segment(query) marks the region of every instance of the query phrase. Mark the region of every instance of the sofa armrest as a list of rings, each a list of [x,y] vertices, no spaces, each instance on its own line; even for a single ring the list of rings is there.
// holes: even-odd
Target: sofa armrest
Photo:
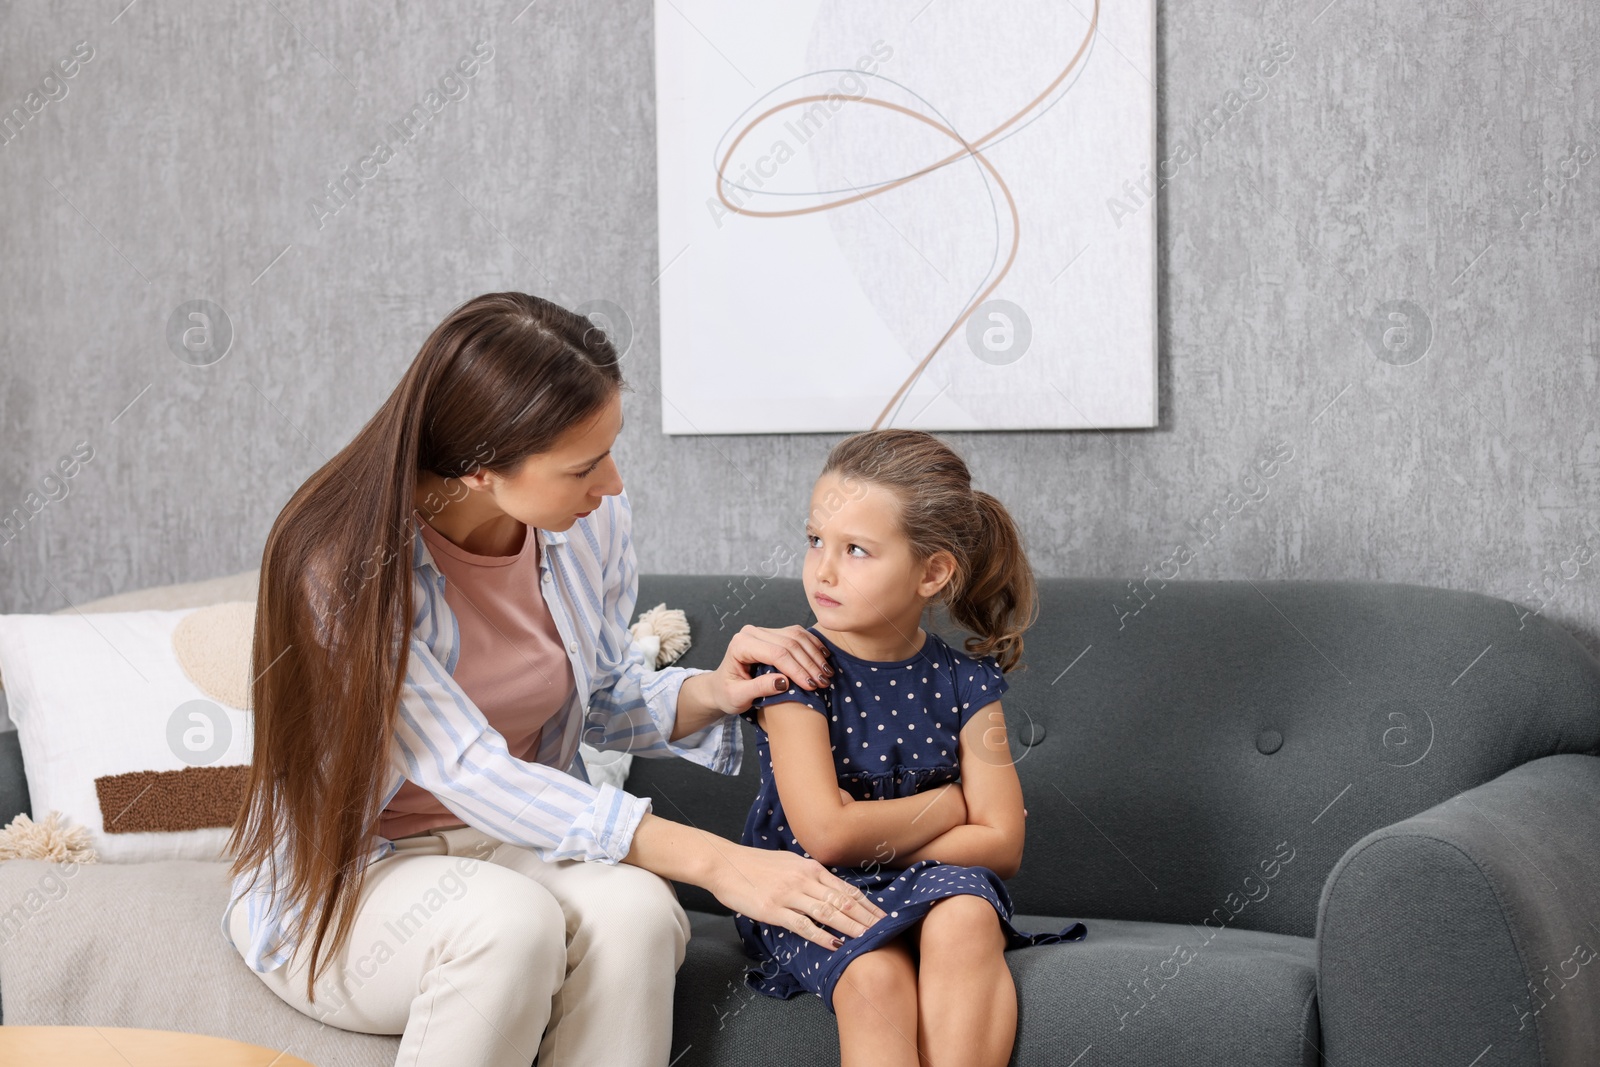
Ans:
[[[1565,753],[1534,760],[1420,814],[1364,836],[1335,865],[1322,889],[1318,917],[1318,998],[1325,1055],[1337,1067],[1410,1063],[1563,1065],[1600,1063],[1600,757]]]

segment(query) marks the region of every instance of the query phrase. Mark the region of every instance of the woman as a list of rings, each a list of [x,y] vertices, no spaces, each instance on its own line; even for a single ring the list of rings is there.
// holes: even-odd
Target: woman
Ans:
[[[789,688],[788,676],[817,689],[833,674],[821,643],[801,627],[740,629],[716,671],[670,668],[652,674],[627,629],[638,591],[628,502],[610,449],[622,425],[622,379],[613,345],[586,319],[527,293],[493,293],[462,304],[437,327],[376,417],[292,496],[264,547],[252,658],[254,739],[248,794],[231,834],[233,888],[222,931],[275,994],[299,1010],[345,1030],[403,1035],[397,1064],[479,1065],[668,1064],[674,978],[690,929],[667,878],[703,886],[733,911],[785,927],[821,945],[863,933],[883,912],[816,861],[791,852],[748,848],[653,814],[649,799],[588,779],[577,743],[644,756],[681,756],[721,773],[736,774],[743,754],[736,718],[757,696]],[[752,664],[768,664],[783,673],[750,678]]]

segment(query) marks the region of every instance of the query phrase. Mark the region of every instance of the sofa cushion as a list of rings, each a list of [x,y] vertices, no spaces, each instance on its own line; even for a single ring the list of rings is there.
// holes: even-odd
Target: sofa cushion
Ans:
[[[1186,1067],[1245,1064],[1316,1065],[1319,1035],[1315,1002],[1315,945],[1311,939],[1224,928],[1207,940],[1204,928],[1091,918],[1085,941],[1016,949],[1005,953],[1019,994],[1019,1026],[1013,1065],[1085,1064],[1182,1064]],[[785,1002],[764,996],[743,985],[742,970],[748,963],[730,917],[690,911],[694,933],[677,983],[673,1054],[683,1066],[712,1063],[812,1064],[839,1060],[836,1022],[815,995],[803,994]],[[1057,929],[1067,921],[1057,917],[1017,915],[1019,929]]]
[[[387,1067],[395,1062],[400,1038],[347,1032],[309,1018],[280,1001],[245,964],[220,928],[228,893],[227,864],[179,859],[151,863],[61,865],[35,860],[13,860],[0,863],[0,1005],[5,1025],[101,1025],[175,1030],[226,1037],[285,1051],[323,1067]]]
[[[7,1025],[112,1025],[203,1032],[283,1050],[325,1067],[393,1064],[399,1037],[351,1033],[311,1020],[281,1002],[246,966],[219,928],[227,893],[226,864],[197,861],[68,866],[31,860],[0,862],[0,996]],[[1092,1044],[1095,1062],[1312,1064],[1316,1061],[1315,950],[1312,941],[1286,935],[1097,919],[1086,941],[1013,950],[1006,957],[1018,982],[1020,1009],[1017,1064],[1068,1063]],[[837,1057],[836,1023],[813,995],[779,1002],[743,986],[744,956],[731,918],[691,910],[693,936],[678,976],[673,1053],[682,1067],[703,1063],[809,1064]],[[1057,928],[1062,919],[1018,915],[1020,929]]]
[[[1336,862],[1358,839],[1534,759],[1565,752],[1600,753],[1600,665],[1559,623],[1491,596],[1395,583],[1340,581],[1174,581],[1138,583],[1105,579],[1041,579],[1041,616],[1025,637],[1024,669],[1009,673],[1005,710],[1029,815],[1023,869],[1007,883],[1019,912],[1084,917],[1092,940],[1098,914],[1155,922],[1220,922],[1226,926],[1313,937],[1321,887]],[[695,638],[681,665],[713,668],[740,625],[782,626],[812,619],[799,579],[640,575],[641,603],[664,601],[686,610]],[[729,779],[677,760],[635,760],[627,791],[652,798],[655,813],[737,838],[756,789],[753,750],[748,744],[744,774]],[[937,615],[928,626],[959,648],[962,633]],[[719,911],[706,893],[679,889],[686,906]]]

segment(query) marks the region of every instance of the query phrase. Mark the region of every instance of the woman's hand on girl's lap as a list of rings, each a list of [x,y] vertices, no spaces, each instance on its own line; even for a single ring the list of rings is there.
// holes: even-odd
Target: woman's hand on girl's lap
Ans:
[[[666,878],[685,881],[705,888],[730,909],[763,923],[786,928],[830,950],[837,947],[835,935],[817,924],[826,923],[845,936],[857,936],[885,914],[858,888],[844,881],[815,860],[784,849],[763,849],[740,845],[699,829],[646,812],[634,832],[629,850],[622,860]]]
[[[835,875],[817,861],[787,850],[754,848],[740,845],[727,848],[719,877],[708,887],[725,906],[754,920],[787,929],[825,948],[837,949],[841,943],[824,925],[848,937],[858,936],[885,914],[867,898],[863,891]]]
[[[772,629],[747,624],[733,635],[721,663],[714,671],[722,696],[722,710],[728,714],[738,714],[748,709],[757,698],[785,691],[793,685],[812,690],[826,687],[834,674],[825,647],[815,635],[798,625]],[[767,664],[777,669],[778,674],[766,674],[751,678],[750,671],[753,664]]]

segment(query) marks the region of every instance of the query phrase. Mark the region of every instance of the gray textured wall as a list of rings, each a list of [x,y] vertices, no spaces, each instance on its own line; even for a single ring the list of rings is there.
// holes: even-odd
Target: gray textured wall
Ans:
[[[666,438],[659,433],[651,4],[433,4],[54,2],[1,4],[0,113],[23,109],[0,150],[0,342],[4,371],[0,511],[27,515],[0,549],[0,611],[43,612],[111,593],[255,567],[267,528],[289,493],[369,417],[444,311],[477,292],[518,287],[570,304],[608,298],[629,310],[636,332],[621,460],[635,505],[643,570],[700,573],[755,571],[781,546],[796,548],[810,483],[835,435]],[[1547,613],[1600,649],[1594,497],[1600,478],[1600,438],[1590,424],[1600,353],[1597,312],[1600,10],[1590,3],[1464,0],[1417,6],[1359,0],[1163,5],[1160,18],[1161,421],[1158,431],[948,435],[1022,522],[1039,572],[1054,575],[1381,579],[1480,590]],[[494,56],[337,211],[309,207],[480,40]],[[231,350],[211,366],[180,363],[166,337],[173,310],[195,298],[220,304],[233,324]],[[1275,41],[1294,51],[1271,80],[1244,81]],[[94,51],[69,80],[44,81],[81,41]],[[1250,471],[1277,447],[1293,457]]]

